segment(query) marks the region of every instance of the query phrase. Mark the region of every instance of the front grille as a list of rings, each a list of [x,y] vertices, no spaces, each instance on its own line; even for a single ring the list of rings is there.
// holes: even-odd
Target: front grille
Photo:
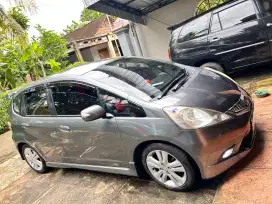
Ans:
[[[250,108],[250,103],[248,99],[246,97],[242,96],[241,97],[237,103],[232,107],[228,110],[235,113],[238,113],[242,111],[247,110]]]

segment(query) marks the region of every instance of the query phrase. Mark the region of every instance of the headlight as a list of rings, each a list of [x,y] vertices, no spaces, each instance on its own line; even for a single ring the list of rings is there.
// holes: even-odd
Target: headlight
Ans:
[[[227,120],[231,118],[232,117],[226,114],[211,110],[197,108],[176,106],[178,107],[168,107],[164,109],[164,110],[175,123],[179,126],[184,129],[196,129],[204,127],[213,125]]]

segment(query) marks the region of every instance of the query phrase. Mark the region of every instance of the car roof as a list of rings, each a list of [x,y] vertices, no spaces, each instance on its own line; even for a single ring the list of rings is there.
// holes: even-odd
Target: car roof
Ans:
[[[71,77],[75,76],[74,77],[83,75],[99,67],[100,66],[102,66],[119,59],[121,58],[116,58],[114,59],[101,60],[99,61],[93,62],[78,66],[62,72],[52,75],[48,77],[42,78],[36,81],[34,81],[30,83],[26,86],[20,89],[20,90],[16,92],[19,93],[29,88],[40,85],[50,82],[55,81],[60,78],[64,78],[67,77],[67,78]]]
[[[198,15],[197,15],[185,20],[186,21],[182,21],[182,22],[171,26],[167,28],[168,30],[172,31],[192,21],[200,17],[217,9],[218,8],[219,8],[225,5],[233,3],[235,1],[239,1],[237,0],[231,0],[227,1],[221,4],[206,11]]]
[[[100,71],[107,68],[111,69],[115,69],[115,65],[111,66],[109,63],[126,59],[138,59],[153,60],[157,62],[171,63],[171,62],[140,57],[136,57],[124,57],[116,58],[108,60],[99,61],[76,67],[66,71],[51,76],[37,81],[33,82],[21,89],[16,92],[16,96],[20,94],[26,90],[31,88],[49,83],[52,83],[60,81],[75,81],[83,83],[89,83],[93,85],[104,89],[113,91],[113,93],[117,94],[123,97],[131,96],[135,98],[139,99],[143,101],[149,101],[150,97],[144,93],[140,91],[131,85],[125,84],[123,81],[110,76]],[[116,71],[118,67],[117,65]],[[181,67],[181,65],[178,66]]]

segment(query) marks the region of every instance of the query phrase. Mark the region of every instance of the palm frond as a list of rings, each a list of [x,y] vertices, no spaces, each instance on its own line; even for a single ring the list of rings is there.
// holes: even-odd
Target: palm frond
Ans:
[[[31,14],[32,14],[36,13],[38,8],[35,0],[8,0],[10,4],[14,4],[15,6],[19,6],[23,8],[23,9]]]
[[[0,33],[7,35],[8,37],[12,37],[13,35],[18,36],[25,36],[25,31],[13,18],[9,16],[2,5],[0,3]]]

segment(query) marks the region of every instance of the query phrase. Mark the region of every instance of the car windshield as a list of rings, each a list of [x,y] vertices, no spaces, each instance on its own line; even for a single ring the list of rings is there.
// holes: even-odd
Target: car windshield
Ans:
[[[168,86],[173,80],[175,78],[183,74],[185,71],[183,68],[173,63],[164,62],[146,59],[134,58],[125,59],[117,60],[108,64],[105,66],[98,67],[95,71],[101,71],[126,83],[142,91],[150,97],[154,98],[161,95],[161,94]]]

